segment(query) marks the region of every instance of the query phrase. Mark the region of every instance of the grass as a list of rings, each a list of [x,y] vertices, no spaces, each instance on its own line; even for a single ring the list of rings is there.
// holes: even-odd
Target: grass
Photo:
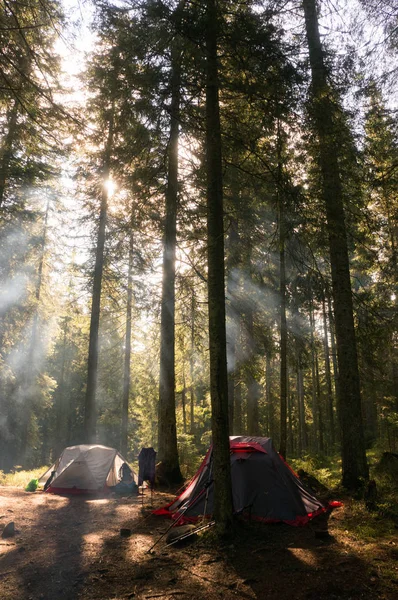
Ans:
[[[45,466],[31,470],[22,470],[11,473],[5,473],[2,471],[0,471],[0,486],[12,486],[21,488],[25,489],[25,488],[32,479],[38,479],[44,474],[48,467]]]

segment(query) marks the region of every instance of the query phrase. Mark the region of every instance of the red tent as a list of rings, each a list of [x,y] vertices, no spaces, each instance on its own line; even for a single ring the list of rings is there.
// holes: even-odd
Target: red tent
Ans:
[[[283,522],[293,525],[304,525],[312,518],[326,511],[328,507],[337,506],[341,503],[333,503],[326,505],[316,498],[311,490],[307,488],[274,448],[270,438],[240,436],[230,437],[231,461],[231,470],[234,512],[253,519],[266,522]],[[201,516],[211,517],[213,510],[213,492],[217,482],[213,480],[212,469],[213,450],[211,446],[198,471],[185,490],[170,504],[154,511],[154,514],[169,516],[181,523],[195,522]]]

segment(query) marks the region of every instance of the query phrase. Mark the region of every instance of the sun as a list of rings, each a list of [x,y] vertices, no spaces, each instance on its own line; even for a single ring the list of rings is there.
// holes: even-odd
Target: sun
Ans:
[[[104,186],[107,192],[109,198],[113,196],[115,192],[117,187],[114,181],[110,178],[104,181]]]

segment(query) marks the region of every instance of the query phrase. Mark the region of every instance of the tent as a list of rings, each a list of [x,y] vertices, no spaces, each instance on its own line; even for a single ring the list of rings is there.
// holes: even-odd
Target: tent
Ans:
[[[45,487],[45,491],[52,493],[64,493],[68,494],[104,492],[118,484],[122,476],[122,466],[128,464],[116,449],[98,445],[77,445],[66,448],[52,467],[45,472],[39,480],[39,484],[45,485],[49,481],[49,485]],[[137,484],[137,477],[129,466],[132,478]]]
[[[237,436],[230,437],[231,471],[234,513],[257,520],[267,522],[283,522],[293,525],[304,525],[312,518],[326,511],[328,507],[338,506],[340,503],[332,503],[327,506],[315,497],[313,492],[307,488],[279,454],[275,450],[270,438],[258,437]],[[210,448],[197,472],[185,490],[170,504],[154,511],[157,515],[167,515],[176,520],[178,524],[194,522],[201,516],[211,517],[213,510],[213,492],[215,483],[212,474],[212,466],[213,450]]]

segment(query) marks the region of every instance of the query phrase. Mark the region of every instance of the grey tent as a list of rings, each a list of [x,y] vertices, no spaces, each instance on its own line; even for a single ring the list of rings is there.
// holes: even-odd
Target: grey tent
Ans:
[[[116,486],[121,478],[121,470],[123,466],[128,464],[116,449],[94,444],[92,445],[78,445],[65,448],[56,462],[40,478],[39,483],[44,485],[47,483],[46,491],[51,493],[69,493],[67,494],[102,492]],[[137,478],[130,466],[132,480],[136,483]]]
[[[326,511],[328,507],[314,496],[313,492],[307,488],[274,448],[270,438],[258,437],[236,436],[230,438],[231,460],[231,470],[234,513],[265,522],[283,522],[293,525],[304,525],[312,518]],[[155,514],[167,515],[181,523],[195,522],[201,516],[211,517],[213,510],[213,490],[217,482],[213,480],[212,469],[213,450],[210,448],[198,471],[186,489],[170,504],[154,511]],[[332,508],[340,503],[329,503]]]

